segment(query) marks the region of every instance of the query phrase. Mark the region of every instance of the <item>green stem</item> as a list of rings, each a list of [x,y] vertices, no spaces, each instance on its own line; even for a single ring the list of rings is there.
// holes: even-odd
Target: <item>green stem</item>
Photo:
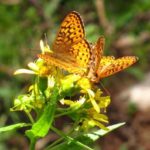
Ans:
[[[52,126],[51,125],[51,129],[55,132],[62,137],[64,137],[67,141],[71,142],[70,141],[81,147],[82,147],[87,150],[94,150],[92,149],[86,145],[84,145],[84,144],[80,142],[75,140],[69,136],[65,135],[64,133],[57,129]]]
[[[32,150],[35,150],[36,139],[34,137],[31,141],[30,148],[28,149]]]
[[[34,123],[34,121],[31,115],[28,111],[25,111],[25,112],[27,115],[32,124]]]
[[[64,138],[62,138],[64,137],[60,138],[47,147],[45,150],[48,150],[56,145],[61,142]]]
[[[46,150],[48,150],[52,147],[53,147],[59,143],[65,138],[62,137],[60,138],[47,147]],[[68,135],[72,134],[75,128],[76,124],[75,124],[71,130],[68,134]],[[78,123],[77,122],[77,124],[78,124]]]
[[[76,110],[68,110],[70,111],[65,111],[59,114],[55,115],[55,118],[61,117],[61,116],[70,114],[74,112]]]

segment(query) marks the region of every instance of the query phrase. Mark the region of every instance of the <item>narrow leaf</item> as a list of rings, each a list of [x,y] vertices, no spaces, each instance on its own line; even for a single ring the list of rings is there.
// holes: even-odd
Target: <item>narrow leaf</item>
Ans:
[[[85,135],[86,136],[90,138],[91,140],[96,141],[98,138],[103,136],[116,129],[124,125],[126,123],[122,122],[124,123],[120,123],[106,127],[110,130],[105,130],[101,129],[93,132]]]
[[[23,123],[19,123],[17,124],[11,125],[3,127],[0,128],[0,133],[6,132],[12,130],[13,130],[24,127],[29,126],[31,126],[31,124]]]
[[[81,135],[75,138],[75,140],[77,140],[81,142],[81,143],[86,145],[89,146],[93,146],[93,142],[97,140],[99,137],[103,136],[112,131],[124,125],[126,123],[120,123],[106,127],[109,129],[108,131],[100,129],[88,134]],[[65,142],[60,143],[53,147],[50,147],[50,146],[45,149],[48,150],[65,150],[69,149],[74,150],[79,149],[77,150],[82,150],[83,148],[78,145],[74,144],[76,143],[71,142],[69,143],[65,141]],[[90,147],[89,148],[90,150]]]

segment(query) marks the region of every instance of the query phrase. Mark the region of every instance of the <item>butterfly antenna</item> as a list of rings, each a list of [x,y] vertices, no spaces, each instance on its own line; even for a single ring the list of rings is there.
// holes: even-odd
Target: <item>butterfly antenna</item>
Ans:
[[[45,44],[48,45],[48,40],[46,32],[45,34],[44,32]]]
[[[109,91],[110,90],[107,90],[104,86],[104,85],[101,81],[99,82],[101,87],[103,88],[106,93],[106,94],[110,96],[111,95]]]

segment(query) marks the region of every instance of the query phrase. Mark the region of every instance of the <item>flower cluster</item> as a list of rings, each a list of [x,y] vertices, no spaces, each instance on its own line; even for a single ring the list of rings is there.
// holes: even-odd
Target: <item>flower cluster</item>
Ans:
[[[29,113],[33,110],[38,114],[44,109],[47,103],[51,103],[50,98],[53,94],[53,88],[57,85],[59,92],[59,99],[58,101],[59,105],[57,105],[55,116],[56,118],[62,116],[66,115],[72,119],[76,125],[76,128],[86,130],[93,127],[97,126],[102,129],[107,130],[105,126],[108,122],[108,117],[104,114],[106,113],[106,109],[110,103],[110,96],[102,96],[102,91],[92,83],[88,78],[75,74],[67,74],[57,67],[51,65],[46,63],[43,59],[39,58],[34,62],[30,62],[28,65],[29,69],[19,69],[14,73],[15,75],[24,73],[29,74],[33,74],[36,76],[35,83],[29,87],[28,94],[20,95],[14,100],[14,107],[10,110],[16,111],[21,110],[19,111],[24,111]],[[47,52],[52,53],[48,45],[41,41],[40,44],[42,53]]]

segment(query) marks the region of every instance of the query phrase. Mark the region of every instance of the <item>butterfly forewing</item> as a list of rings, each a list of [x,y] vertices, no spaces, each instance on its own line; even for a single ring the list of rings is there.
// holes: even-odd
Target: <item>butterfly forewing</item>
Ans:
[[[43,59],[50,64],[51,64],[66,70],[69,72],[73,72],[77,73],[82,71],[83,73],[86,72],[86,69],[88,65],[90,57],[90,48],[89,44],[84,38],[84,27],[81,19],[79,14],[78,13],[73,11],[66,16],[61,25],[53,45],[53,53],[45,54],[40,54],[39,57]],[[71,71],[71,67],[72,65],[72,69]]]
[[[65,53],[65,51],[68,55],[68,52],[72,45],[76,44],[77,43],[83,39],[85,35],[84,30],[84,26],[82,20],[80,16],[77,12],[73,11],[74,12],[69,13],[65,18],[61,24],[60,28],[57,34],[55,41],[54,41],[52,49],[56,52],[60,52]]]
[[[76,58],[77,64],[81,67],[86,67],[86,69],[89,63],[90,55],[90,47],[87,41],[83,39],[81,41],[73,45],[70,49],[71,54]]]
[[[38,57],[43,59],[47,64],[56,66],[67,71],[71,73],[75,73],[80,74],[82,75],[85,71],[86,73],[86,69],[82,67],[80,67],[75,63],[71,61],[67,60],[62,61],[64,60],[58,58],[57,56],[53,55],[50,53],[47,53],[43,54],[39,54]]]
[[[104,57],[104,61],[103,58],[100,63],[100,65],[97,71],[97,74],[99,78],[103,78],[114,74],[125,69],[126,68],[127,68],[133,64],[138,60],[138,58],[133,56],[124,56],[126,57],[117,58],[119,59],[114,59],[114,57],[109,57],[112,59],[108,60],[106,60],[110,58],[108,57]]]

